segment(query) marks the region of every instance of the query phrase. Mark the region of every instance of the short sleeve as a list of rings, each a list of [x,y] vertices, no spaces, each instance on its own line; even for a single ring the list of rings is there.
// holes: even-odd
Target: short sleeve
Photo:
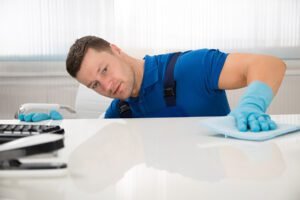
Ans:
[[[204,57],[204,61],[206,68],[206,83],[209,88],[213,90],[219,90],[218,84],[219,78],[225,62],[228,54],[227,54],[215,49],[211,49],[207,51]]]

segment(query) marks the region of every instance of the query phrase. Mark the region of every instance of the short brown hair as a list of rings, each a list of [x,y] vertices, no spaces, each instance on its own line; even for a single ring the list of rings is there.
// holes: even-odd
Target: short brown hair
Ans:
[[[89,48],[92,48],[99,51],[107,51],[111,52],[110,43],[103,39],[95,36],[86,36],[76,40],[75,42],[70,48],[66,61],[66,68],[68,72],[72,77],[76,78],[76,76],[79,70],[83,59],[86,53]]]

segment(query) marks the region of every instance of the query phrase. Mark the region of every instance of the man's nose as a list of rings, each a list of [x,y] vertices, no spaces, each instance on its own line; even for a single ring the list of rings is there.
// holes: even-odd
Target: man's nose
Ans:
[[[102,84],[103,90],[109,94],[113,93],[112,92],[112,81],[108,80],[104,80],[103,82],[102,80]]]

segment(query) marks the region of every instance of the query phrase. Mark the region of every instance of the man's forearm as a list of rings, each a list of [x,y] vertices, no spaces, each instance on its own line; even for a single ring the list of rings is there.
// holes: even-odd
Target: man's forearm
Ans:
[[[265,83],[271,87],[274,95],[276,94],[279,88],[284,77],[285,72],[286,70],[286,66],[284,62],[278,58],[272,56],[258,55],[257,55],[255,60],[249,63],[246,74],[247,84],[248,85],[252,82],[257,80],[261,81]]]

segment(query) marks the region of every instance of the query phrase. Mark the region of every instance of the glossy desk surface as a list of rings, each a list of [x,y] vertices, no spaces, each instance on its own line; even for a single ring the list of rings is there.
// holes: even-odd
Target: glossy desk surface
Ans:
[[[225,138],[214,134],[200,125],[201,118],[169,118],[155,119],[124,119],[106,120],[101,119],[85,120],[63,120],[60,125],[66,130],[65,148],[59,151],[57,159],[68,162],[68,167],[64,174],[57,175],[45,172],[39,175],[34,175],[34,172],[25,172],[26,175],[16,176],[9,173],[0,178],[0,199],[40,200],[81,199],[100,199],[109,200],[113,199],[138,200],[221,199],[236,199],[293,200],[300,200],[300,132],[287,135],[263,142],[254,142]],[[272,116],[277,122],[295,124],[300,124],[300,115]],[[1,123],[16,123],[17,121],[2,120]]]

